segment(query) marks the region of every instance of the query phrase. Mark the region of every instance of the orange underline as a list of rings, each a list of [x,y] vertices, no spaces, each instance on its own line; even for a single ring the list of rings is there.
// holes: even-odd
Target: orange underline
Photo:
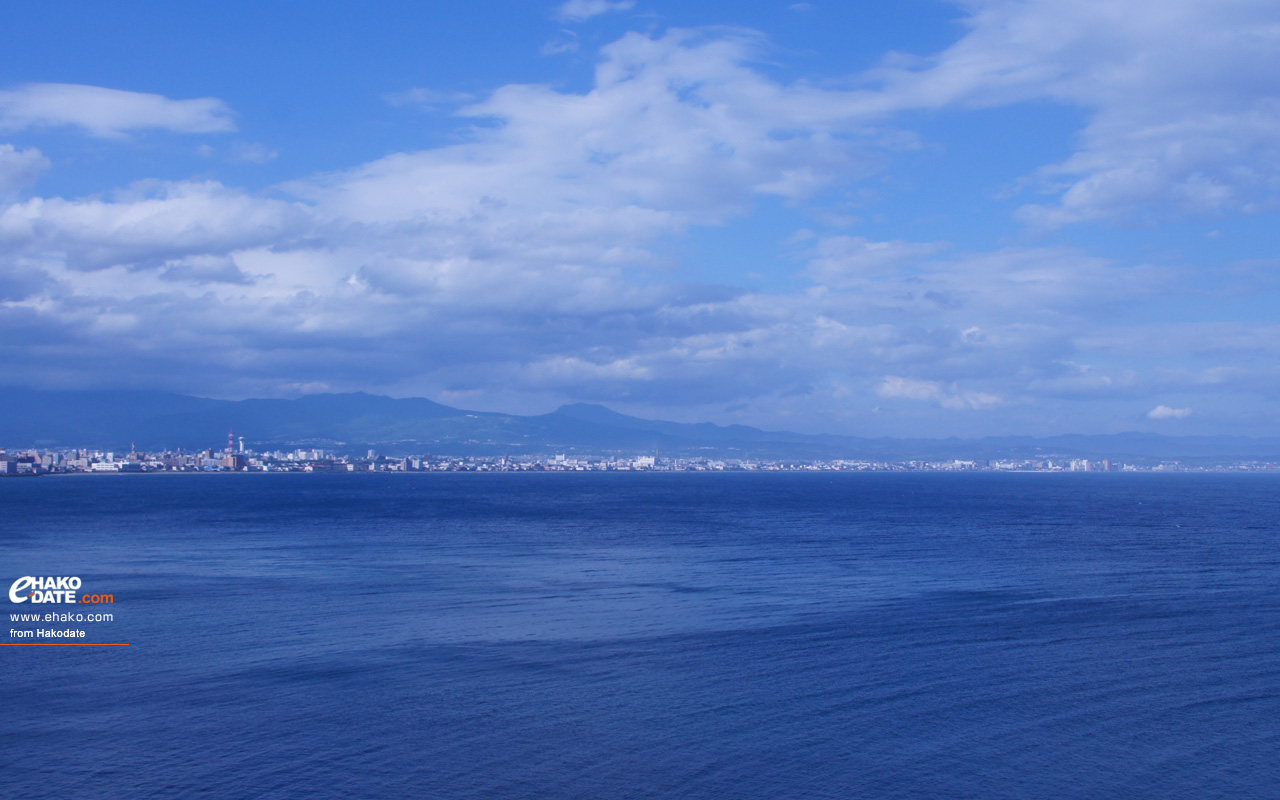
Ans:
[[[129,643],[0,643],[0,646],[129,646]]]

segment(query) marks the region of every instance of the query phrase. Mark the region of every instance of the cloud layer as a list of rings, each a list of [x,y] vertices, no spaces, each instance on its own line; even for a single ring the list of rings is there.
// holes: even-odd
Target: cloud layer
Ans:
[[[230,111],[222,101],[214,98],[174,100],[158,95],[93,86],[37,82],[0,92],[0,131],[15,131],[33,127],[75,126],[94,136],[109,138],[144,129],[155,129],[180,133],[213,133],[235,131],[235,125]]]
[[[582,21],[606,13],[628,10],[634,6],[634,0],[568,0],[559,6],[556,11],[557,18],[567,21]]]
[[[1021,216],[1032,225],[1047,227],[1118,216],[1224,211],[1252,212],[1274,206],[1280,182],[1280,7],[1265,0],[1139,0],[1118,4],[1104,0],[972,0],[968,33],[958,43],[934,57],[887,66],[875,73],[884,88],[867,99],[868,105],[886,112],[916,108],[988,107],[1044,100],[1080,107],[1090,115],[1076,152],[1064,162],[1045,166],[1035,177],[1040,187],[1058,196],[1057,202],[1026,205]]]
[[[1185,419],[1192,415],[1192,409],[1188,408],[1174,408],[1164,405],[1160,405],[1148,412],[1147,417],[1154,420]]]
[[[43,197],[26,194],[50,161],[36,148],[0,144],[0,354],[10,375],[40,386],[147,385],[220,396],[273,395],[326,388],[426,394],[465,405],[535,412],[567,400],[604,401],[639,413],[857,433],[1053,432],[1205,418],[1213,397],[1259,397],[1280,387],[1280,335],[1263,326],[1216,321],[1152,321],[1152,308],[1183,302],[1191,268],[1130,261],[1034,240],[974,251],[941,241],[880,240],[866,233],[808,229],[793,236],[792,290],[755,290],[690,274],[671,245],[694,229],[748,227],[763,202],[822,214],[853,187],[882,173],[915,139],[898,127],[903,112],[929,108],[940,112],[1044,100],[1081,106],[1090,115],[1076,154],[1027,178],[1051,199],[1026,205],[1019,214],[1038,229],[1146,214],[1262,213],[1277,187],[1275,13],[1267,3],[1139,3],[1141,14],[1118,14],[1110,3],[972,3],[968,30],[953,47],[928,58],[892,57],[871,73],[829,83],[779,80],[762,61],[777,56],[758,32],[727,28],[631,33],[602,48],[589,89],[576,93],[544,85],[506,84],[481,99],[421,91],[386,95],[393,104],[461,103],[457,143],[382,158],[254,193],[210,178],[136,183],[86,198]],[[179,100],[94,87],[35,84],[0,93],[0,130],[65,125],[107,139],[150,128],[177,134],[233,131],[233,115],[221,100]],[[630,4],[573,1],[557,13],[578,20]]]

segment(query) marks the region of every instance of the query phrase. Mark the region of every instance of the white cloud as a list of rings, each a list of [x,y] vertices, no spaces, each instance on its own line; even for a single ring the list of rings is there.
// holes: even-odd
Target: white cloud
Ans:
[[[382,95],[383,100],[389,104],[396,107],[415,106],[434,108],[474,101],[474,95],[460,92],[446,92],[419,87],[396,92],[387,92]]]
[[[876,395],[886,399],[903,399],[932,402],[946,409],[959,410],[983,410],[999,406],[1003,401],[999,396],[983,392],[963,390],[953,384],[949,387],[944,387],[940,382],[892,376],[886,376],[876,387]]]
[[[816,281],[828,286],[842,288],[889,276],[901,268],[923,263],[931,256],[948,246],[944,243],[918,243],[902,241],[873,241],[861,236],[834,236],[823,238],[816,247],[808,269],[809,275]]]
[[[980,317],[985,323],[1049,325],[1064,332],[1103,320],[1120,309],[1168,288],[1178,275],[1148,266],[1128,266],[1063,247],[1022,247],[975,253],[949,253],[947,243],[922,243],[902,241],[877,242],[864,237],[830,236],[819,238],[810,249],[807,275],[826,289],[844,291],[857,301],[864,318],[891,318],[908,314],[932,320],[954,322],[957,332],[972,327],[964,321]],[[997,327],[983,334],[989,338]]]
[[[918,393],[932,406],[961,411],[995,406],[1053,359],[1072,354],[1071,329],[1046,325],[1045,315],[1083,319],[1098,293],[1120,299],[1144,290],[1143,275],[1066,250],[1017,250],[945,256],[946,244],[820,236],[813,244],[808,273],[822,284],[811,292],[772,294],[636,279],[633,269],[668,269],[653,244],[692,225],[726,223],[751,210],[754,197],[767,194],[800,201],[818,189],[848,182],[878,166],[854,92],[780,83],[750,67],[761,40],[747,32],[676,31],[659,38],[629,35],[605,49],[590,92],[569,94],[538,86],[507,86],[461,113],[488,121],[460,145],[390,156],[354,169],[288,185],[306,204],[270,200],[208,182],[147,183],[106,198],[28,200],[0,213],[0,242],[51,281],[22,284],[22,314],[36,314],[60,332],[85,332],[77,346],[92,352],[133,353],[137,373],[173,381],[186,364],[199,364],[253,394],[310,381],[430,392],[522,392],[537,396],[723,403],[790,392],[791,403],[844,391],[861,374],[919,375],[883,385],[881,392]]]
[[[238,142],[230,148],[229,159],[234,163],[257,164],[265,164],[275,159],[279,154],[277,150],[260,143],[248,142]]]
[[[1274,355],[1275,331],[1247,325],[1205,331],[1185,322],[1150,330],[1134,325],[1131,312],[1155,297],[1189,290],[1179,271],[1119,262],[1063,247],[1013,247],[977,253],[943,243],[814,234],[793,244],[812,286],[771,293],[683,282],[664,244],[694,226],[736,224],[764,196],[801,204],[879,169],[884,139],[869,123],[885,99],[873,92],[780,82],[755,65],[765,45],[750,31],[676,31],[657,37],[630,34],[602,50],[593,85],[579,94],[530,84],[506,86],[458,113],[478,124],[455,145],[388,156],[348,170],[297,180],[261,196],[209,181],[147,182],[102,197],[29,199],[0,209],[0,245],[11,280],[0,286],[0,332],[23,330],[25,338],[0,336],[0,354],[11,369],[52,383],[68,368],[40,353],[70,353],[88,376],[96,363],[187,392],[211,383],[223,394],[271,394],[309,385],[465,397],[505,397],[516,403],[587,399],[721,415],[745,407],[767,425],[769,408],[866,427],[898,415],[899,433],[920,432],[912,414],[994,420],[988,424],[1063,425],[1063,407],[1114,401],[1118,417],[1131,419],[1133,403],[1180,395],[1202,410],[1198,391],[1232,396],[1280,383],[1262,364],[1238,374],[1219,367]],[[426,90],[396,98],[403,103],[457,102]],[[1206,363],[1183,374],[1168,369],[1188,352]],[[38,334],[44,350],[13,346]],[[883,407],[869,424],[871,402]]]
[[[797,201],[820,189],[876,169],[875,145],[848,106],[851,93],[775,82],[749,67],[763,43],[750,32],[676,30],[656,39],[632,33],[605,48],[592,90],[584,94],[570,94],[535,85],[508,85],[459,113],[496,124],[476,129],[472,143],[422,152],[397,154],[321,180],[295,183],[288,187],[333,214],[369,223],[441,225],[467,219],[470,226],[503,220],[507,238],[517,239],[515,227],[534,225],[541,231],[602,240],[625,233],[624,241],[641,240],[691,224],[720,222],[749,210],[754,195],[774,195]]]
[[[252,282],[249,276],[240,269],[232,256],[196,255],[167,261],[157,276],[160,280],[178,283],[188,283],[200,285],[218,283],[248,284]]]
[[[12,144],[0,144],[0,201],[13,199],[21,189],[35,182],[37,175],[49,166],[49,161],[36,148],[16,149]]]
[[[44,83],[33,83],[0,92],[0,130],[20,130],[33,127],[72,126],[81,128],[93,136],[109,138],[144,129],[155,129],[181,133],[214,133],[236,130],[231,112],[222,101],[214,98],[173,100],[160,95],[127,91],[87,85]]]
[[[1089,115],[1077,152],[1061,164],[1048,166],[1036,176],[1043,186],[1059,196],[1058,203],[1029,205],[1020,212],[1024,220],[1041,227],[1141,213],[1193,213],[1217,210],[1250,211],[1275,204],[1280,186],[1280,5],[1259,0],[1135,0],[1122,4],[1101,0],[1036,0],[1032,2],[977,0],[967,4],[969,32],[956,44],[936,56],[902,66],[892,64],[867,76],[882,81],[883,91],[868,93],[866,107],[886,113],[908,108],[989,107],[1045,99],[1079,107]]]
[[[1145,415],[1152,420],[1185,419],[1192,415],[1192,408],[1174,408],[1164,405],[1159,405]]]
[[[574,52],[578,52],[580,45],[575,33],[571,31],[561,31],[559,38],[549,40],[542,45],[540,49],[540,54],[548,56]]]
[[[634,0],[569,0],[557,7],[556,12],[557,18],[568,21],[582,21],[602,14],[628,10],[634,6]]]
[[[33,198],[0,211],[0,244],[11,254],[23,253],[30,257],[55,255],[71,270],[95,270],[120,265],[158,264],[168,259],[188,255],[224,254],[232,250],[266,243],[283,244],[309,224],[301,207],[281,201],[256,198],[213,182],[139,182],[110,200],[94,199],[73,200]]]

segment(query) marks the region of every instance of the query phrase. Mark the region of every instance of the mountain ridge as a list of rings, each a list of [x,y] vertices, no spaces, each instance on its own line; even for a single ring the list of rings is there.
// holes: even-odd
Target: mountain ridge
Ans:
[[[313,445],[355,453],[371,447],[384,454],[513,455],[558,452],[589,454],[656,451],[668,455],[800,460],[857,459],[884,461],[1061,457],[1163,460],[1231,459],[1280,460],[1280,439],[1231,436],[1172,437],[1154,433],[1068,434],[1047,437],[997,436],[972,439],[873,438],[763,430],[749,426],[674,422],[633,417],[598,404],[572,403],[545,414],[529,416],[459,409],[424,398],[394,398],[360,392],[312,394],[293,399],[218,400],[164,392],[135,391],[56,391],[12,390],[0,419],[0,445],[13,447],[118,449],[133,445],[146,450],[220,448],[230,427],[254,449],[271,450]]]

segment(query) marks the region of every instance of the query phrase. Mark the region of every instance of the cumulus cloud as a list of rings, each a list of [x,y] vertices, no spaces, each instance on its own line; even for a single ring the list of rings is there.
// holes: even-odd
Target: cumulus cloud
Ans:
[[[29,257],[54,256],[69,270],[94,270],[117,266],[158,265],[167,259],[190,255],[224,254],[237,249],[265,244],[283,244],[306,228],[310,221],[300,205],[254,197],[214,182],[167,182],[147,181],[115,194],[115,198],[74,200],[35,198],[9,206],[0,212],[0,242],[10,254],[24,254]]]
[[[471,143],[422,152],[397,154],[321,180],[292,183],[289,189],[343,216],[383,224],[414,220],[517,218],[546,231],[561,226],[592,229],[593,240],[624,230],[631,236],[693,224],[716,223],[748,210],[754,195],[775,195],[796,201],[834,183],[871,172],[880,164],[869,153],[878,146],[864,131],[846,92],[777,83],[750,67],[764,43],[751,32],[675,30],[656,38],[633,33],[604,48],[591,91],[575,95],[536,85],[505,85],[484,101],[460,109],[460,115],[494,123],[477,130]]]
[[[914,379],[895,376],[886,376],[876,387],[876,394],[885,399],[905,399],[932,402],[944,408],[960,410],[977,410],[991,408],[1001,404],[1002,400],[999,396],[982,392],[963,390],[954,385],[946,387],[936,381]]]
[[[796,201],[876,168],[853,93],[776,82],[750,67],[761,41],[749,32],[674,31],[662,37],[628,36],[605,49],[592,90],[573,95],[538,86],[507,86],[461,113],[494,121],[460,145],[394,156],[284,187],[305,202],[262,198],[212,182],[143,183],[105,198],[27,200],[0,213],[0,242],[49,281],[23,284],[24,302],[8,315],[37,315],[88,352],[134,353],[136,372],[169,380],[173,362],[201,363],[253,393],[310,381],[455,392],[511,390],[613,401],[725,403],[774,394],[800,398],[848,390],[829,373],[904,375],[880,390],[956,412],[994,407],[1020,372],[1037,371],[1039,360],[1072,352],[1069,327],[1047,325],[1044,314],[1078,314],[1085,295],[1130,296],[1145,285],[1120,266],[1067,251],[1030,250],[948,255],[945,244],[819,236],[810,255],[811,292],[768,296],[726,287],[637,281],[633,270],[665,268],[653,244],[692,225],[725,223],[750,210],[753,197],[770,194]]]
[[[1280,179],[1280,5],[1252,0],[1137,0],[1120,6],[1106,0],[978,0],[967,4],[969,31],[959,42],[935,56],[887,66],[866,76],[880,81],[881,91],[867,94],[867,107],[886,113],[910,108],[992,107],[1032,100],[1049,100],[1081,108],[1089,115],[1077,152],[1060,164],[1048,165],[1035,176],[1043,188],[1058,195],[1057,203],[1026,205],[1020,216],[1029,223],[1044,228],[1119,215],[1255,210],[1275,204]]]
[[[12,144],[0,144],[0,201],[14,199],[19,190],[33,183],[40,172],[48,168],[50,162],[36,148],[16,149]]]
[[[859,236],[832,236],[823,238],[815,248],[807,272],[816,281],[828,286],[844,288],[887,276],[903,268],[925,263],[934,254],[946,248],[946,243],[921,243],[901,241],[875,241]]]
[[[93,136],[110,138],[145,129],[154,129],[180,133],[214,133],[234,131],[236,127],[230,109],[220,100],[213,98],[175,100],[159,95],[77,84],[35,83],[0,91],[0,130],[12,131],[35,127],[71,126],[81,128]]]
[[[0,303],[21,301],[37,295],[48,287],[50,283],[49,275],[40,269],[23,265],[0,270]]]
[[[568,0],[556,8],[556,18],[568,21],[582,21],[602,14],[628,10],[634,6],[634,0]]]
[[[167,261],[157,276],[160,280],[178,283],[205,284],[217,283],[248,284],[252,283],[250,277],[242,271],[231,256],[196,255]]]
[[[741,414],[744,422],[778,425],[777,410],[864,426],[896,414],[907,434],[916,413],[969,419],[1046,418],[1072,403],[1122,397],[1127,420],[1134,403],[1179,395],[1203,409],[1194,391],[1237,393],[1280,384],[1280,376],[1260,362],[1236,374],[1221,367],[1272,358],[1280,337],[1258,326],[1140,328],[1125,315],[1154,298],[1185,291],[1183,274],[1058,246],[1012,246],[983,252],[936,241],[816,234],[792,246],[808,285],[772,293],[698,282],[681,272],[665,244],[698,225],[735,225],[764,198],[802,206],[880,170],[893,143],[881,127],[896,108],[1004,103],[1040,95],[1048,77],[994,75],[1018,91],[931,85],[961,70],[957,55],[879,75],[880,88],[849,88],[779,80],[758,66],[768,44],[750,31],[716,29],[628,35],[602,49],[591,86],[578,93],[541,85],[508,85],[479,100],[412,89],[388,102],[423,105],[463,103],[458,144],[395,154],[344,170],[301,178],[259,195],[212,181],[150,181],[89,198],[29,198],[0,209],[0,354],[8,368],[49,384],[111,372],[169,388],[225,395],[275,394],[306,386],[416,393],[518,409],[572,398],[622,403],[671,417],[674,397],[687,414]],[[41,164],[38,152],[7,150],[7,156],[24,182]],[[1177,372],[1179,355],[1194,351],[1203,364]]]
[[[970,327],[963,324],[966,318],[980,318],[989,324],[998,321],[1038,325],[1051,324],[1064,333],[1076,325],[1104,319],[1121,307],[1163,291],[1176,279],[1176,274],[1145,265],[1127,265],[1064,247],[1013,247],[987,252],[951,252],[947,244],[898,241],[879,242],[862,237],[820,236],[808,252],[807,276],[828,290],[845,290],[860,301],[864,315],[913,314],[936,321],[954,319],[958,331]]]
[[[52,275],[45,294],[4,310],[10,319],[37,317],[59,331],[93,333],[75,345],[90,352],[134,353],[137,373],[173,377],[165,363],[209,361],[209,375],[222,368],[240,381],[331,382],[365,376],[371,386],[397,381],[457,390],[505,383],[550,391],[583,380],[587,392],[659,396],[674,385],[718,399],[768,388],[769,378],[735,376],[734,361],[765,364],[783,357],[789,335],[833,341],[833,326],[806,320],[807,311],[724,287],[636,281],[632,270],[668,268],[653,244],[692,225],[724,222],[750,211],[754,196],[797,198],[869,170],[856,118],[840,109],[846,93],[773,81],[750,66],[762,43],[758,36],[744,31],[674,31],[659,37],[630,35],[604,49],[593,89],[577,95],[539,86],[507,86],[461,113],[485,121],[464,144],[390,156],[354,169],[285,185],[301,202],[260,197],[210,181],[146,182],[100,198],[33,198],[0,211],[0,243],[12,257]]]
[[[1150,419],[1155,420],[1186,419],[1192,415],[1192,408],[1174,408],[1164,405],[1159,405],[1145,415]]]

